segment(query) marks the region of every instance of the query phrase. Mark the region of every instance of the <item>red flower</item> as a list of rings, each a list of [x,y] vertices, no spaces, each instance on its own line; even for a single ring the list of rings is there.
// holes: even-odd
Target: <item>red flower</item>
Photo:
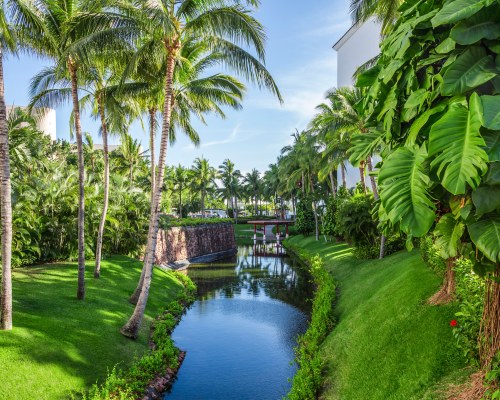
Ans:
[[[455,320],[451,320],[450,322],[450,326],[452,327],[456,327],[457,325],[457,321]]]

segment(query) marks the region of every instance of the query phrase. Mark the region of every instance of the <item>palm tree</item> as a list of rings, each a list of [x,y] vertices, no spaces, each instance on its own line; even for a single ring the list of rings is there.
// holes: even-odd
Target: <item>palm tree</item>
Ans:
[[[208,160],[202,157],[203,158],[196,158],[193,165],[192,170],[192,182],[196,190],[200,193],[201,201],[201,208],[202,218],[205,218],[205,200],[207,195],[216,185],[215,180],[217,177],[217,173],[216,169],[209,164]]]
[[[249,194],[250,192],[254,202],[254,209],[255,215],[258,215],[258,199],[259,199],[262,187],[262,184],[260,176],[260,172],[254,168],[251,172],[247,173],[244,178],[245,183]]]
[[[173,172],[172,180],[173,188],[173,192],[177,192],[179,205],[178,213],[181,218],[183,214],[182,209],[182,193],[189,183],[190,179],[189,170],[183,167],[179,164]]]
[[[239,185],[239,181],[241,177],[241,172],[235,168],[235,164],[229,159],[225,159],[219,167],[219,175],[223,186],[220,190],[220,193],[226,201],[227,205],[227,211],[229,216],[230,202],[236,219],[235,200],[237,204],[237,200]]]
[[[126,134],[122,136],[121,144],[115,155],[116,159],[116,169],[124,174],[128,174],[129,185],[132,187],[134,183],[134,173],[144,159],[146,151],[143,151],[141,146],[137,139],[133,139],[130,135]]]
[[[259,60],[264,60],[264,37],[262,25],[237,1],[231,3],[221,0],[206,2],[194,2],[190,0],[154,0],[141,3],[137,9],[138,17],[142,23],[144,35],[131,66],[132,71],[141,59],[155,57],[165,60],[165,90],[163,110],[162,133],[159,158],[159,166],[155,182],[163,182],[165,160],[172,120],[174,86],[173,82],[175,65],[182,51],[184,42],[189,43],[191,38],[203,43],[210,51],[219,52],[225,55],[223,62],[248,78],[269,89],[281,99],[279,92],[272,78]],[[142,289],[132,316],[120,332],[126,336],[135,338],[142,321],[149,293],[158,228],[159,207],[162,189],[161,185],[156,185],[152,204],[148,235],[147,253],[144,258]],[[257,52],[257,59],[239,46],[241,44],[253,47]]]
[[[382,24],[382,31],[386,33],[390,30],[398,15],[399,14],[398,9],[402,4],[402,0],[351,0],[350,7],[351,16],[355,24],[368,20],[371,16],[375,16]]]
[[[81,1],[63,0],[37,2],[37,15],[43,29],[43,35],[28,35],[24,37],[36,53],[48,57],[53,63],[53,69],[56,73],[55,77],[57,81],[67,80],[71,89],[71,96],[77,149],[78,163],[79,199],[78,216],[78,282],[77,299],[85,299],[85,283],[84,279],[85,265],[84,220],[85,213],[84,190],[85,174],[83,154],[83,144],[78,90],[81,74],[96,55],[111,49],[117,54],[123,46],[124,29],[126,24],[133,25],[130,19],[117,14],[115,10],[111,11],[102,10],[102,4]],[[121,29],[119,38],[116,34],[118,25]]]
[[[15,51],[18,45],[25,45],[18,41],[17,36],[23,37],[24,33],[38,34],[41,30],[31,2],[12,0],[8,4],[12,19],[12,27],[8,24],[3,3],[0,9],[0,210],[2,269],[0,295],[0,330],[12,330],[12,279],[11,268],[12,246],[12,212],[9,144],[6,107],[5,100],[3,66],[3,56],[5,51]]]

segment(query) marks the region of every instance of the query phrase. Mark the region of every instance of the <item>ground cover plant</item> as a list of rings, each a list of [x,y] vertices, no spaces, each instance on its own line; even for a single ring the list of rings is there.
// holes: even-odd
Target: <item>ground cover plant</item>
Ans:
[[[333,275],[339,292],[335,307],[335,326],[318,351],[325,366],[323,392],[320,398],[366,399],[438,399],[446,396],[446,383],[464,378],[465,359],[456,346],[450,321],[456,318],[457,306],[453,304],[437,307],[426,304],[427,299],[436,291],[440,284],[440,279],[425,265],[418,251],[396,253],[382,260],[360,261],[353,257],[351,248],[345,244],[316,242],[313,237],[299,236],[291,237],[287,243],[309,257],[318,254],[324,264],[326,270]]]
[[[14,317],[17,322],[17,328],[9,332],[3,332],[0,336],[0,357],[3,361],[3,377],[0,383],[0,392],[16,399],[30,399],[34,394],[41,399],[65,398],[71,393],[81,392],[97,382],[101,383],[114,366],[125,369],[129,367],[135,358],[139,358],[147,351],[150,330],[147,322],[141,330],[137,341],[131,341],[119,335],[119,328],[125,321],[132,308],[127,298],[135,286],[141,270],[141,261],[122,256],[116,256],[103,261],[102,265],[107,271],[99,280],[89,279],[87,299],[83,302],[77,301],[74,296],[75,263],[64,263],[15,269],[13,276],[14,302]],[[149,322],[162,313],[168,303],[176,298],[183,287],[176,276],[158,269],[153,277],[151,298],[146,311],[146,318]],[[88,278],[92,277],[92,262],[88,262],[86,273]]]

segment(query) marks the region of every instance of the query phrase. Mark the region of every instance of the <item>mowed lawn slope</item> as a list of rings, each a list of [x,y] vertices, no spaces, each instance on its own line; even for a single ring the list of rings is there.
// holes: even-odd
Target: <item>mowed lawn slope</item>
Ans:
[[[358,260],[353,257],[348,246],[344,244],[317,242],[311,237],[295,236],[288,241],[292,246],[302,248],[311,254],[319,254],[325,262],[325,266],[334,276],[339,289],[339,295],[336,307],[336,326],[324,343],[321,350],[322,356],[326,363],[326,379],[322,399],[360,400],[415,399],[439,399],[446,391],[446,382],[464,374],[465,361],[457,350],[449,323],[456,311],[456,305],[431,306],[426,303],[427,299],[438,290],[441,280],[423,262],[418,249],[410,253],[405,251],[389,256],[382,260]]]
[[[119,332],[120,327],[125,323],[133,310],[133,306],[127,302],[138,281],[142,266],[142,262],[126,257],[116,256],[102,262],[101,279],[93,279],[93,262],[87,263],[86,280],[86,298],[83,302],[76,299],[77,279],[77,264],[73,263],[37,266],[15,270],[13,276],[14,330],[0,333],[0,360],[1,364],[0,399],[59,399],[68,398],[69,394],[83,390],[104,377],[117,363],[121,367],[127,367],[134,358],[143,354],[147,349],[150,321],[163,310],[169,301],[174,299],[181,285],[172,274],[155,269],[147,310],[147,317],[142,326],[140,335],[137,341],[124,338]]]

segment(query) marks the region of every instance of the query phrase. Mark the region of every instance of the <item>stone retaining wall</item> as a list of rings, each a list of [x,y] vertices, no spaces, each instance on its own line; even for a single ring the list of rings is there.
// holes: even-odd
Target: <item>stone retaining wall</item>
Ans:
[[[161,265],[172,263],[182,260],[187,260],[217,253],[229,252],[237,248],[234,232],[234,226],[230,223],[221,223],[219,224],[210,224],[191,227],[173,227],[166,230],[159,230],[158,235],[155,257],[155,263]]]

